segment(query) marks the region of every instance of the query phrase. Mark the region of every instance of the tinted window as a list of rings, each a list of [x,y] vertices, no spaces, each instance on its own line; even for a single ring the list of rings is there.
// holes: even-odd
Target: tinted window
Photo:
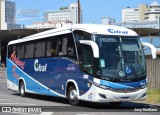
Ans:
[[[57,54],[57,42],[56,38],[52,38],[54,39],[51,39],[47,41],[46,52],[47,57],[54,56],[58,55]]]
[[[44,57],[45,55],[45,42],[43,41],[44,42],[39,42],[35,43],[35,57]]]
[[[12,46],[8,46],[8,58],[10,58],[12,53]]]
[[[93,54],[91,46],[85,45],[81,45],[81,49],[78,50],[80,50],[79,55],[80,61],[82,64],[84,71],[90,74],[93,74]]]
[[[34,52],[34,43],[31,43],[26,45],[25,54],[25,58],[33,58]]]
[[[18,45],[17,50],[17,56],[19,59],[23,59],[24,57],[24,45]]]
[[[73,34],[65,34],[67,35],[60,36],[58,39],[58,56],[64,56],[69,57],[75,59],[76,59],[76,53],[74,41],[72,35]]]

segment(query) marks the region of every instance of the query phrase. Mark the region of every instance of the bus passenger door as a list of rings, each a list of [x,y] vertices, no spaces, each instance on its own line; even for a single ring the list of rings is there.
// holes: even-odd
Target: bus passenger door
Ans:
[[[86,95],[85,94],[83,98],[86,100],[89,100],[94,99],[94,92],[93,88],[92,90],[90,90],[91,86],[89,81],[87,80],[90,79],[88,80],[93,80],[94,72],[94,61],[93,52],[91,46],[87,45],[81,44],[81,48],[79,50],[80,67],[80,69],[83,73],[83,76],[90,76],[87,78],[89,79],[81,79],[82,80],[78,82],[81,84],[78,84],[81,91],[85,93]]]

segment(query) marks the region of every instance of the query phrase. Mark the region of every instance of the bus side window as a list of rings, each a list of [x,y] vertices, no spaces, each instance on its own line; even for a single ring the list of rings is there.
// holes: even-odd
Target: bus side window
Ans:
[[[47,47],[46,45],[47,51],[47,57],[56,56],[57,56],[57,41],[54,37],[54,39],[52,39],[48,41],[47,42]]]
[[[12,51],[12,47],[14,46],[11,45],[9,46],[8,47],[8,58],[10,58],[12,53],[14,53]]]
[[[23,44],[19,44],[17,48],[17,56],[19,59],[23,59],[24,57],[24,45]]]
[[[71,34],[69,34],[65,36],[61,39],[58,39],[58,55],[61,56],[70,57],[68,58],[76,59],[76,55],[75,46],[73,38]]]
[[[25,53],[25,58],[33,58],[34,54],[34,43],[29,43],[31,44],[26,44]]]
[[[93,52],[91,46],[85,45],[81,45],[81,47],[78,47],[82,49],[79,49],[79,54],[80,64],[85,72],[91,74],[93,74]]]
[[[75,44],[72,36],[69,36],[67,46],[67,54],[69,58],[77,59],[76,58],[76,53]]]
[[[17,53],[17,49],[16,45],[13,45],[12,47],[11,56],[10,54],[10,59],[14,57],[16,57]]]
[[[43,41],[41,42],[39,42],[35,43],[35,57],[44,57],[45,55],[45,42]]]
[[[67,46],[68,38],[67,37],[63,37],[59,39],[58,40],[58,56],[67,56]]]

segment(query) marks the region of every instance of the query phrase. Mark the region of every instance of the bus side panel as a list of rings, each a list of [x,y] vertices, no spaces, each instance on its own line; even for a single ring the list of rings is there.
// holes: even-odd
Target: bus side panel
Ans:
[[[79,93],[79,99],[82,100],[86,100],[90,101],[94,99],[94,87],[91,86],[93,85],[89,82],[90,81],[88,80],[93,81],[93,77],[82,72],[77,64],[72,62],[72,61],[66,58],[62,58],[58,59],[58,65],[57,63],[58,69],[57,67],[57,72],[59,76],[58,77],[59,81],[56,81],[57,85],[57,90],[58,88],[60,92],[58,92],[62,94],[65,92],[61,90],[64,88],[62,86],[68,82],[69,81],[75,81],[78,87]],[[66,90],[66,86],[64,89]]]
[[[19,83],[18,84],[19,79],[20,79],[24,80],[26,91],[26,92],[35,93],[46,95],[50,95],[48,94],[55,96],[62,96],[57,93],[48,89],[49,88],[45,86],[38,81],[36,80],[31,76],[27,73],[23,72],[25,71],[19,67],[15,64],[9,59],[8,58],[7,67],[8,65],[7,72],[7,78],[9,82],[7,83],[13,84],[17,87],[17,91],[18,91],[18,87]],[[38,92],[38,90],[40,90],[43,92]],[[7,87],[10,89],[10,87],[13,87],[11,86]],[[24,67],[25,69],[25,66]],[[12,89],[13,91],[13,88]]]
[[[89,82],[89,80],[93,81],[93,77],[90,76],[85,74],[79,70],[79,66],[74,62],[71,60],[67,58],[61,57],[56,57],[54,58],[40,58],[24,60],[26,65],[24,70],[25,72],[26,73],[33,77],[33,79],[34,79],[42,84],[47,87],[49,91],[55,92],[61,95],[61,96],[65,96],[66,94],[66,85],[67,81],[71,80],[75,81],[78,87],[79,92],[79,96],[81,96],[85,94],[90,89],[91,85]],[[37,88],[39,94],[45,94],[52,95],[48,92],[44,92],[47,90],[45,90],[40,87]]]
[[[16,66],[12,63],[11,63],[10,59],[7,58],[7,85],[8,89],[15,90],[13,91],[18,91],[18,78],[16,72],[17,74]]]
[[[85,96],[86,92],[87,94],[91,87],[91,82],[90,84],[89,80],[93,81],[93,77],[86,74],[85,74],[79,70],[79,66],[71,61],[67,59],[59,58],[41,58],[37,59],[30,59],[18,60],[25,63],[22,67],[15,64],[9,59],[8,60],[8,79],[18,87],[19,83],[18,84],[19,79],[20,79],[24,80],[26,87],[26,91],[31,93],[35,93],[44,95],[48,95],[65,97],[66,92],[66,84],[68,80],[73,80],[77,83],[79,92],[79,95],[81,98],[86,100]],[[90,93],[89,94],[89,98],[91,93],[92,96],[92,92]]]

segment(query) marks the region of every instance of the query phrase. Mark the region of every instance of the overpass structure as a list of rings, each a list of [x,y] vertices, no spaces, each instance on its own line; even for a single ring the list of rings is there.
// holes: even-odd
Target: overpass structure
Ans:
[[[9,41],[22,38],[27,36],[31,35],[44,31],[49,30],[48,28],[46,29],[26,29],[10,30],[0,30],[0,66],[2,62],[6,63],[6,59],[7,45]],[[159,29],[143,28],[133,28],[133,30],[137,32],[139,35],[140,36],[160,36],[160,31]]]

